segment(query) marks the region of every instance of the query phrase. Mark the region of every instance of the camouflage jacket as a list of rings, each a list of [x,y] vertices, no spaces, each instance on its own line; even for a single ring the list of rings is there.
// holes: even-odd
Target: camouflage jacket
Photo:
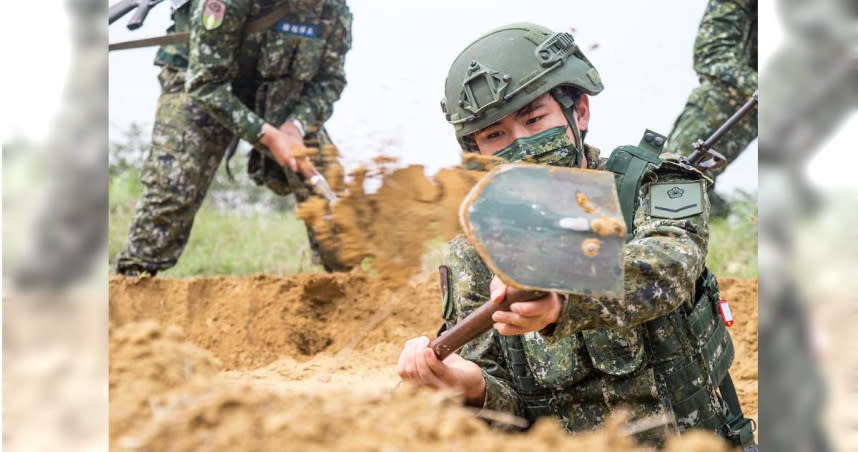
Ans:
[[[486,385],[485,408],[512,413],[532,421],[536,417],[531,409],[532,397],[524,393],[510,362],[511,338],[519,338],[528,364],[525,377],[550,393],[551,414],[558,416],[570,431],[590,429],[598,425],[612,408],[619,405],[635,405],[637,399],[652,397],[655,405],[664,406],[656,399],[671,398],[669,394],[656,394],[659,378],[652,369],[656,362],[644,356],[652,346],[647,342],[658,341],[659,327],[642,334],[640,325],[671,313],[684,304],[691,304],[695,289],[695,282],[704,268],[708,242],[708,202],[705,191],[706,180],[701,174],[673,160],[666,160],[657,168],[650,168],[644,175],[634,219],[635,231],[625,250],[625,297],[621,299],[600,298],[570,295],[564,304],[559,321],[544,331],[505,338],[492,329],[464,346],[460,352],[463,357],[476,363],[483,369]],[[444,310],[445,323],[450,327],[488,300],[491,274],[465,237],[459,236],[449,243],[445,256],[450,282]],[[651,208],[651,187],[664,182],[699,184],[701,206],[694,215],[674,219],[658,217]],[[597,158],[598,151],[591,147],[587,153],[590,160],[600,162],[599,169],[604,169],[605,160]],[[675,351],[660,362],[682,362],[682,353]]]
[[[758,49],[757,0],[710,0],[700,24],[694,47],[694,68],[701,79],[706,78],[713,82],[725,85],[735,98],[743,101],[751,96],[758,86]]]
[[[333,104],[340,96],[346,84],[344,69],[345,57],[351,45],[351,14],[344,0],[302,0],[290,2],[295,7],[270,29],[244,36],[243,29],[246,23],[263,16],[281,2],[273,0],[193,0],[174,12],[175,24],[171,31],[191,31],[190,43],[166,46],[159,49],[156,64],[165,65],[185,73],[185,91],[218,122],[249,143],[256,144],[262,136],[261,129],[265,121],[277,126],[289,119],[298,119],[307,127],[320,127],[332,114]]]

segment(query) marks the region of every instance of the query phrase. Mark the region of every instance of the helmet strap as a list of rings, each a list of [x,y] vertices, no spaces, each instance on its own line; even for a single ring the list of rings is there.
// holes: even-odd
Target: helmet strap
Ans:
[[[577,154],[577,160],[579,164],[585,160],[583,137],[581,132],[578,127],[574,115],[575,100],[560,88],[556,88],[551,91],[552,97],[561,105],[564,115],[573,133],[575,140],[575,147]],[[589,167],[590,162],[587,162]]]

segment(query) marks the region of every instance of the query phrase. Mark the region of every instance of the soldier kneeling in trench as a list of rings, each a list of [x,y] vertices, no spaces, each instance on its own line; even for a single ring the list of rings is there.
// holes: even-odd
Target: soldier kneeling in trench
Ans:
[[[743,417],[727,371],[733,358],[732,342],[714,307],[719,298],[716,279],[705,267],[708,239],[707,179],[699,171],[677,159],[658,158],[664,137],[650,135],[649,148],[636,146],[626,158],[613,163],[600,157],[599,150],[584,143],[590,117],[589,98],[604,89],[598,73],[567,33],[557,33],[538,25],[522,23],[497,28],[474,41],[456,58],[447,76],[443,109],[464,150],[514,161],[615,171],[618,187],[633,176],[631,189],[620,189],[620,203],[634,210],[624,257],[624,299],[609,301],[617,310],[603,310],[603,300],[571,294],[550,293],[537,300],[513,303],[509,311],[494,312],[493,328],[440,362],[424,337],[408,340],[398,360],[398,374],[406,382],[460,392],[468,405],[513,414],[532,422],[543,415],[558,418],[570,433],[598,428],[613,410],[627,408],[634,420],[665,413],[672,422],[636,434],[640,441],[660,447],[668,436],[694,428],[715,432],[734,444],[754,448],[753,422]],[[460,235],[448,244],[443,271],[445,325],[450,328],[488,300],[498,302],[513,290],[492,274],[466,239]],[[702,202],[678,214],[649,208],[663,201],[652,185],[669,181],[691,191]],[[482,70],[498,84],[472,75]],[[496,95],[502,80],[506,91]]]

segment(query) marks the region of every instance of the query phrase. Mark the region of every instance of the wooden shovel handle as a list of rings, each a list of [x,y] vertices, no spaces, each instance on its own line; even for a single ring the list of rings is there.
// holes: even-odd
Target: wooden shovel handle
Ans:
[[[485,303],[452,328],[430,342],[429,346],[435,353],[439,360],[442,360],[493,326],[492,316],[494,312],[501,310],[508,311],[511,304],[515,302],[538,299],[544,296],[546,292],[534,291],[508,291],[503,302],[499,304],[489,301]]]

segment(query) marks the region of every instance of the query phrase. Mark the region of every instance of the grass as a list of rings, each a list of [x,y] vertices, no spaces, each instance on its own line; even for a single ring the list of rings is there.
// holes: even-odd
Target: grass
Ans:
[[[731,214],[726,218],[715,218],[710,221],[710,234],[707,264],[716,276],[722,277],[752,278],[757,277],[757,222],[758,216],[757,211],[756,198],[746,193],[740,193],[731,200]]]
[[[273,211],[240,213],[217,209],[207,200],[198,212],[188,245],[177,266],[160,274],[171,277],[184,277],[204,275],[247,275],[260,273],[287,274],[299,272],[322,271],[321,267],[312,264],[310,249],[303,223],[291,214]],[[714,219],[710,222],[710,235],[708,265],[718,277],[752,278],[757,276],[757,214],[756,199],[746,194],[741,194],[732,200],[732,213],[728,218]],[[111,178],[110,187],[109,259],[112,268],[116,254],[122,249],[136,202],[143,192],[136,170],[128,170]],[[441,263],[442,241],[434,241],[427,246],[428,251],[424,259],[425,268],[433,268]]]
[[[281,274],[322,271],[321,267],[312,264],[309,244],[303,223],[290,213],[266,212],[233,213],[217,209],[207,200],[203,204],[196,216],[190,239],[181,258],[175,267],[159,274],[168,277],[184,277],[204,275],[248,275],[260,273]],[[123,247],[136,202],[142,193],[138,172],[130,170],[111,178],[109,189],[110,202],[109,247],[109,260],[112,270],[116,255]]]

